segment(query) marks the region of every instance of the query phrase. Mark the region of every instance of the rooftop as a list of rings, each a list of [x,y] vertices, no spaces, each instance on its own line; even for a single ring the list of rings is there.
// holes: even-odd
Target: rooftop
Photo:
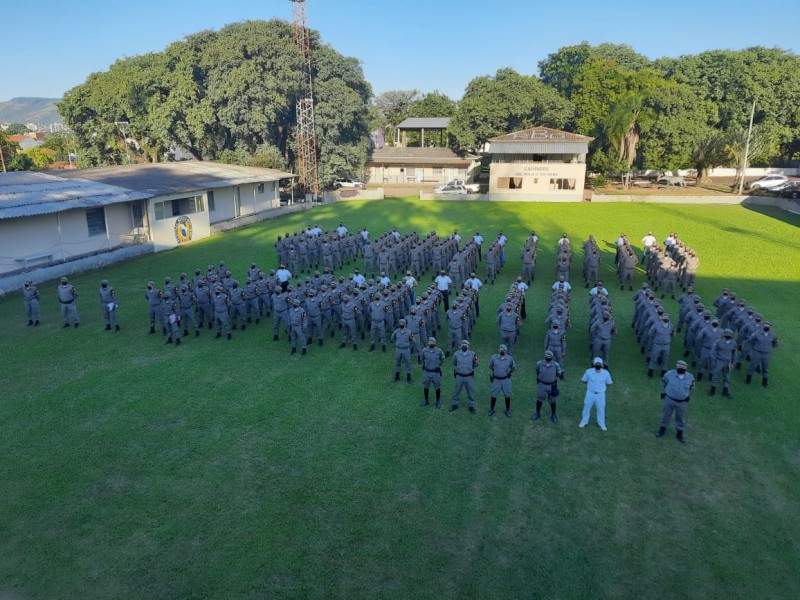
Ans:
[[[399,129],[447,129],[450,121],[450,117],[433,117],[427,118],[411,117],[406,119],[396,126]]]
[[[581,142],[586,143],[591,142],[594,138],[560,130],[544,127],[536,127],[507,134],[488,139],[489,143],[526,143],[530,142],[543,143]]]
[[[443,164],[467,164],[476,160],[480,160],[479,156],[468,155],[461,157],[448,148],[418,147],[385,147],[378,149],[374,149],[368,162],[373,163],[411,164],[416,163]]]

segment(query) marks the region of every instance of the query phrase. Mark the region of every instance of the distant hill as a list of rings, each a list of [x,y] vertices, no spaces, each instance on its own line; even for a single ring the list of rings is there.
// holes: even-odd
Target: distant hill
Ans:
[[[30,122],[45,124],[56,123],[63,123],[63,119],[58,113],[55,103],[62,99],[59,98],[18,97],[5,102],[0,102],[0,122],[19,123],[25,124]]]

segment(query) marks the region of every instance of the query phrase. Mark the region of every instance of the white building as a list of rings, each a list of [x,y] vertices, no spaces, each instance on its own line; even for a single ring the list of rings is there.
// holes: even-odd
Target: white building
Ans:
[[[275,170],[205,162],[180,162],[44,172],[20,172],[0,174],[0,287],[15,289],[11,279],[33,269],[78,261],[99,255],[118,252],[128,256],[168,249],[209,236],[215,229],[224,230],[265,218],[280,205],[279,181],[293,179],[295,175]]]

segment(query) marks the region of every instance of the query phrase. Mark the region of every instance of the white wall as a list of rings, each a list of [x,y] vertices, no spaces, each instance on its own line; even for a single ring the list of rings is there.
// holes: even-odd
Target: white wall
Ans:
[[[494,195],[501,195],[509,199],[515,196],[555,200],[560,198],[578,201],[582,201],[585,179],[586,165],[578,163],[551,163],[532,162],[528,163],[492,163],[490,167],[489,194]],[[518,178],[522,180],[522,187],[518,189],[507,189],[498,187],[498,181],[500,177]],[[575,179],[574,189],[552,189],[551,179]]]
[[[208,207],[205,203],[203,211],[190,214],[175,216],[160,220],[156,220],[154,207],[156,203],[187,197],[187,193],[167,196],[158,196],[147,200],[147,210],[151,231],[151,238],[156,252],[173,248],[181,244],[176,236],[175,229],[177,221],[183,216],[188,217],[191,223],[191,240],[187,243],[210,236],[210,227]]]
[[[210,213],[210,223],[217,223],[231,219],[249,216],[268,210],[280,207],[278,182],[264,182],[264,193],[258,193],[258,184],[249,184],[213,189],[215,200],[215,210]],[[235,211],[234,190],[238,186],[240,197],[240,210],[238,216]],[[208,207],[207,197],[205,203]]]

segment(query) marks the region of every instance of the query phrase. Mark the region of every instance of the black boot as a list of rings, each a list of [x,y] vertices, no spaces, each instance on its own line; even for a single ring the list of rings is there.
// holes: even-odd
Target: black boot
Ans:
[[[656,432],[655,436],[658,438],[664,437],[666,430],[666,428],[664,427],[660,427],[658,431]]]
[[[321,337],[318,341],[318,344],[321,348],[323,345],[323,340]]]
[[[428,406],[429,404],[429,389],[424,387],[423,391],[424,395],[424,399],[420,404],[420,406]]]
[[[696,360],[692,360],[691,362],[691,366],[694,367],[698,366],[697,365]]]
[[[34,324],[34,326],[39,326],[40,322],[39,320],[36,320]]]
[[[307,353],[307,348],[303,348],[301,352],[302,355],[306,355]]]
[[[762,377],[762,385],[764,388],[768,388],[768,377]]]
[[[654,369],[650,368],[647,373],[648,378],[652,378],[653,376],[653,370]]]
[[[112,329],[110,324],[108,324],[105,326],[105,330],[107,331],[110,331]],[[29,325],[31,324],[29,321]]]
[[[394,382],[398,382],[400,379],[400,374],[398,370],[395,374],[394,381]]]
[[[369,352],[371,352],[375,350],[375,344],[371,344],[369,350]]]
[[[511,418],[511,414],[510,405],[511,399],[512,398],[509,397],[505,398],[505,411],[504,413],[506,417]]]
[[[208,328],[210,331],[213,327],[213,324],[210,320],[208,324]]]
[[[558,423],[558,418],[556,414],[556,402],[550,402],[551,414],[551,421],[554,425]]]
[[[411,374],[409,373],[407,373],[406,380],[409,385],[412,381],[411,378]]]
[[[183,332],[183,336],[186,337],[188,336],[188,329],[184,329]]]
[[[532,420],[537,422],[540,418],[540,413],[542,405],[542,401],[536,401],[536,409],[534,415],[532,416]]]
[[[176,338],[175,342],[175,346],[179,346],[181,344],[181,340],[180,338]]]
[[[490,402],[490,408],[488,412],[488,416],[492,417],[495,413],[496,397],[491,397]]]
[[[716,386],[714,386],[712,385],[710,389],[709,396],[714,396],[716,393]]]
[[[441,406],[440,398],[441,396],[441,392],[440,388],[435,390],[436,399],[435,408],[440,410]]]
[[[684,359],[690,355],[690,351],[689,350],[685,350],[683,354]]]
[[[118,325],[115,326],[115,331],[118,332],[120,331],[120,326]],[[38,325],[38,320],[36,324]]]
[[[167,334],[166,327],[162,327],[162,335],[166,335]]]
[[[215,338],[216,339],[222,338],[221,337],[221,332],[217,332]]]
[[[200,331],[198,328],[195,332],[195,336],[196,338],[200,336]]]
[[[697,374],[697,382],[698,382],[702,381],[703,377],[703,373],[701,372]],[[693,364],[694,366],[694,363]]]
[[[33,320],[29,320],[27,325],[29,326],[33,326]]]
[[[232,339],[232,335],[233,334],[229,333],[227,335],[227,340],[231,340]]]
[[[296,354],[297,350],[294,346],[292,349],[291,347],[290,355]]]
[[[173,342],[172,337],[169,337],[165,343],[165,345],[168,344],[172,344]]]
[[[273,341],[277,341],[279,340],[279,336],[278,334],[274,334],[273,337]]]
[[[353,351],[357,351],[358,347],[356,343],[354,343],[353,346]]]
[[[741,370],[742,364],[741,362],[737,362],[735,367],[736,369],[737,370]]]
[[[683,433],[683,431],[677,431],[676,436],[676,438],[680,443],[685,444],[686,442]]]
[[[750,384],[752,381],[752,374],[748,373],[746,377],[746,384]]]
[[[340,342],[339,349],[341,349],[346,347],[346,343],[345,342],[342,342],[341,344]]]
[[[246,330],[246,326],[243,322],[242,325],[241,330],[244,331]]]
[[[382,347],[382,351],[385,353],[387,350],[387,348],[385,344],[383,344]]]
[[[727,387],[723,387],[723,390],[722,395],[730,398],[731,396],[729,392],[729,388]]]

